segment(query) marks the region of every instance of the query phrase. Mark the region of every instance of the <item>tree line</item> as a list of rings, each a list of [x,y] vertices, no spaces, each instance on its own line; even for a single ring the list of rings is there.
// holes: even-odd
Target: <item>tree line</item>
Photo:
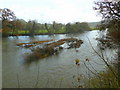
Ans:
[[[37,20],[32,20],[26,21],[22,19],[18,19],[15,15],[13,11],[7,8],[3,8],[5,9],[0,9],[0,13],[1,17],[0,17],[2,25],[2,36],[17,35],[23,34],[24,31],[24,34],[29,34],[27,35],[33,36],[34,34],[45,33],[49,34],[62,33],[75,33],[82,32],[86,30],[90,30],[90,28],[87,22],[80,22],[70,23],[64,24],[53,21],[53,23],[52,24],[48,23],[44,23],[44,24],[37,22]]]

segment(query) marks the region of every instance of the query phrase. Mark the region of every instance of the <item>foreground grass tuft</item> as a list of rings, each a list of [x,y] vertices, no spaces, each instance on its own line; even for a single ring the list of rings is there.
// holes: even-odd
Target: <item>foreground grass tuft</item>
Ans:
[[[87,88],[89,84],[90,88],[119,88],[118,81],[118,79],[113,75],[112,71],[108,69],[109,70],[103,71],[97,74],[99,76],[96,76],[92,78],[90,78],[89,82],[87,82],[86,86]],[[117,70],[113,68],[113,71],[117,73]]]

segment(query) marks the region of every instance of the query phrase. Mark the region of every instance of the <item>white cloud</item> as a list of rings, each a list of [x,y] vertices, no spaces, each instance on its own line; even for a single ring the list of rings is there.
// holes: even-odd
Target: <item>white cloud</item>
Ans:
[[[95,0],[11,0],[13,1],[9,0],[10,1],[6,0],[2,0],[2,5],[1,3],[2,8],[6,7],[9,8],[14,11],[16,15],[18,18],[22,18],[26,20],[33,19],[37,19],[39,21],[44,23],[45,22],[50,22],[55,21],[64,23],[80,21],[80,22],[85,21],[89,21],[87,22],[94,21],[99,21],[99,17],[96,17],[95,13],[96,12],[92,10],[93,2]]]

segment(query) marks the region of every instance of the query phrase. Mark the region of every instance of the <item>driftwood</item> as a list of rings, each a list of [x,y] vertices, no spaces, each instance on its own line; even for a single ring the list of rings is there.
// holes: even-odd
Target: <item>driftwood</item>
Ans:
[[[82,40],[79,40],[75,38],[68,38],[66,39],[62,39],[52,42],[48,43],[43,45],[43,47],[36,47],[30,48],[32,52],[33,53],[29,53],[31,54],[27,55],[25,59],[28,61],[31,61],[36,60],[50,56],[58,53],[59,51],[59,50],[63,49],[63,47],[59,45],[63,45],[65,43],[69,44],[68,45],[68,49],[71,48],[79,48],[80,46],[83,42]],[[46,42],[44,41],[39,41],[41,42],[37,41],[39,42],[35,41],[38,43],[41,43]],[[52,40],[46,40],[47,43],[48,42]]]
[[[77,43],[78,39],[74,38],[67,38],[65,39],[61,39],[57,41],[47,44],[44,46],[49,46],[54,47],[64,44],[66,42],[72,42],[76,41]],[[18,46],[22,46],[26,48],[28,48],[36,45],[37,44],[41,44],[47,42],[53,41],[53,38],[52,40],[48,40],[40,41],[35,41],[27,43],[19,43],[15,44]]]
[[[34,46],[34,44],[41,44],[45,42],[49,42],[54,40],[45,40],[43,41],[37,41],[26,43],[18,43],[15,45],[20,46],[24,46],[27,47],[25,46],[31,47],[29,46]]]

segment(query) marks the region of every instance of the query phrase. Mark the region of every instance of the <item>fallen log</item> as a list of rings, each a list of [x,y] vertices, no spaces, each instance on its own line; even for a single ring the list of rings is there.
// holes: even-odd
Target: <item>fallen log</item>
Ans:
[[[24,47],[29,46],[34,46],[30,44],[41,44],[45,42],[49,42],[54,40],[52,39],[53,40],[49,40],[39,41],[35,41],[27,43],[18,43],[15,45],[20,46],[26,46]]]
[[[69,48],[79,48],[80,46],[83,42],[82,40],[79,40],[75,38],[65,38],[67,39],[62,39],[52,42],[48,43],[43,45],[43,47],[35,47],[31,48],[32,53],[31,53],[28,55],[27,55],[25,59],[28,61],[32,61],[47,57],[58,53],[62,48],[63,50],[63,47],[59,46],[65,44],[63,43],[68,43]],[[39,44],[40,42],[44,42],[46,41],[41,41],[39,42],[38,40]],[[50,41],[52,40],[45,40],[49,42]],[[31,47],[29,45],[26,47]],[[35,44],[37,42],[36,40]]]

